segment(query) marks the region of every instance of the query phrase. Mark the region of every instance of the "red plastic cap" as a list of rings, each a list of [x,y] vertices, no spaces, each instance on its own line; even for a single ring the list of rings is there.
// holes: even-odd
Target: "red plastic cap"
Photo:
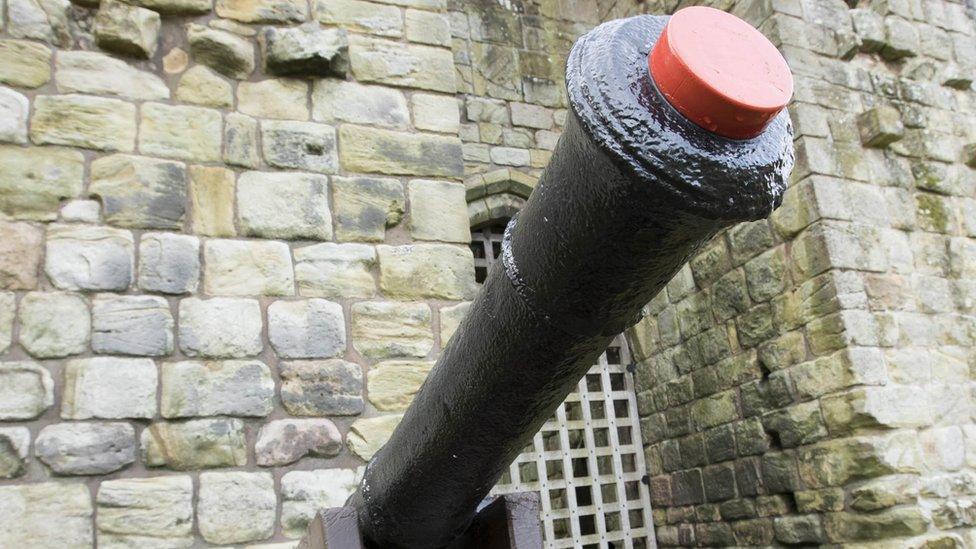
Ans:
[[[787,104],[793,93],[793,78],[785,60],[769,40],[749,24],[730,14],[709,7],[689,7],[678,11],[671,17],[649,57],[649,66],[653,80],[669,103],[691,121],[716,134],[735,139],[745,139],[757,136]]]

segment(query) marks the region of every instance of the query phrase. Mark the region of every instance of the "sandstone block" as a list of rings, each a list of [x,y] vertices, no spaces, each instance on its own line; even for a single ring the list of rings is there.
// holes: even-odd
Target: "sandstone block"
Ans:
[[[884,148],[891,143],[902,139],[905,131],[899,111],[893,107],[885,106],[877,106],[860,114],[857,119],[857,124],[861,143],[867,147]]]
[[[12,342],[13,330],[13,325],[16,314],[16,307],[15,294],[6,292],[0,292],[0,354],[5,353],[9,348]]]
[[[19,87],[34,88],[41,86],[51,79],[51,49],[45,45],[23,40],[9,40],[0,40],[0,82]]]
[[[34,102],[34,114],[30,130],[31,141],[37,144],[57,144],[101,150],[129,152],[133,150],[136,136],[135,109],[134,105],[119,100],[72,94],[59,96],[38,96]]]
[[[231,84],[216,72],[204,65],[196,65],[184,73],[180,78],[179,85],[176,92],[176,98],[184,102],[208,107],[221,108],[231,108],[233,104],[233,90]]]
[[[182,163],[125,155],[113,155],[95,160],[91,165],[92,182],[89,189],[90,194],[100,197],[104,207],[105,220],[110,224],[130,228],[169,229],[181,229],[185,213],[187,190],[187,173]]]
[[[930,518],[919,508],[907,507],[869,515],[847,512],[826,514],[824,521],[824,528],[830,541],[861,541],[913,536],[924,533],[929,528]]]
[[[306,456],[329,457],[337,455],[343,446],[342,434],[333,422],[327,419],[314,418],[304,419],[289,419],[270,421],[261,427],[255,446],[256,461],[259,466],[278,466],[293,463]]]
[[[347,436],[347,445],[352,452],[364,460],[369,461],[389,439],[402,418],[402,413],[358,420],[353,423]]]
[[[29,114],[29,102],[25,96],[9,88],[0,87],[0,141],[21,144],[27,143],[27,122]]]
[[[69,225],[49,225],[47,234],[45,272],[55,287],[67,290],[94,290],[121,291],[128,288],[132,280],[134,247],[131,232],[105,227]]]
[[[471,233],[467,210],[466,193],[464,184],[443,181],[411,180],[408,186],[408,191],[411,208],[410,215],[411,236],[415,239],[467,243],[471,241]]]
[[[165,467],[177,470],[187,470],[220,467],[241,467],[247,464],[246,442],[243,422],[238,419],[219,418],[192,420],[181,422],[155,422],[142,432],[141,443],[145,464],[150,467]]]
[[[216,9],[217,14],[223,17],[246,23],[264,23],[268,24],[283,23],[301,23],[308,19],[308,8],[306,3],[296,0],[217,0]]]
[[[83,483],[42,482],[32,484],[0,486],[0,538],[11,547],[48,547],[52,548],[75,547],[91,547],[94,543],[92,522],[93,512],[89,490]]]
[[[86,93],[104,95],[112,95],[135,100],[148,100],[167,99],[170,95],[169,89],[161,78],[149,72],[138,70],[126,62],[101,53],[88,51],[62,51],[57,55],[55,76],[58,90],[62,93]],[[100,15],[107,9],[114,10],[122,6],[126,9],[149,11],[112,1],[101,8]]]
[[[512,125],[539,129],[551,129],[553,125],[552,111],[544,107],[526,103],[520,103],[514,102],[510,104]]]
[[[223,358],[237,358],[257,355],[263,348],[261,334],[263,325],[260,306],[256,300],[228,298],[213,298],[205,300],[194,298],[188,298],[180,301],[179,324],[180,349],[188,356],[197,356]]]
[[[273,536],[277,509],[277,499],[274,486],[274,480],[270,473],[250,472],[207,472],[200,475],[200,486],[197,502],[197,519],[200,532],[204,539],[211,543],[221,544],[238,543],[265,539]]]
[[[85,300],[78,295],[56,292],[46,293],[34,292],[25,295],[21,300],[19,314],[20,327],[19,342],[24,349],[33,356],[41,358],[50,358],[63,357],[84,352],[88,346],[91,328],[91,320]]]
[[[217,167],[191,166],[190,171],[191,182],[190,189],[190,197],[192,205],[191,226],[194,233],[209,236],[233,236],[237,233],[234,224],[235,182],[235,176],[233,172],[224,168]]]
[[[881,56],[887,60],[893,61],[907,57],[916,56],[920,47],[918,31],[913,24],[900,17],[894,16],[885,17],[885,43],[880,52]]]
[[[408,134],[379,129],[345,125],[339,130],[340,148],[340,160],[344,168],[351,171],[379,173],[397,175],[460,176],[463,171],[460,140],[455,137],[421,134]]]
[[[0,428],[0,479],[10,479],[23,475],[26,470],[26,461],[29,455],[30,437],[30,430],[26,427]]]
[[[380,288],[390,297],[413,299],[432,297],[441,299],[456,300],[470,299],[474,293],[474,274],[473,259],[469,249],[454,246],[438,244],[421,244],[417,245],[393,246],[377,245],[380,270]]]
[[[399,224],[405,209],[405,198],[402,184],[396,179],[356,177],[358,178],[334,177],[332,181],[335,217],[336,221],[336,237],[340,240],[372,241],[380,242],[385,238],[385,229]]]
[[[289,168],[322,173],[335,173],[338,168],[335,128],[326,125],[306,122],[284,121],[263,121],[262,126],[262,147],[265,161],[272,166],[280,168]]]
[[[94,31],[96,44],[103,49],[125,55],[142,58],[152,58],[157,48],[161,19],[159,14],[151,10],[112,0],[107,0],[100,4],[95,20]]]
[[[280,29],[268,28],[265,33],[265,66],[269,73],[285,76],[308,76],[345,78],[349,69],[348,44],[345,28],[331,28],[323,29],[315,22],[296,27]]]
[[[310,470],[306,471],[290,471],[281,478],[282,509],[281,524],[285,536],[295,538],[302,537],[305,533],[308,524],[319,510],[343,505],[345,501],[356,489],[362,474],[361,470],[343,469]]]
[[[308,92],[308,84],[304,81],[293,79],[268,79],[263,81],[253,82],[243,82],[238,85],[238,110],[242,113],[261,118],[301,120],[307,120],[309,116],[306,100]]]
[[[152,296],[114,296],[107,295],[94,298],[92,310],[92,348],[94,352],[104,354],[115,354],[135,356],[164,356],[172,353],[174,344],[173,331],[174,322],[167,301],[163,298]]]
[[[411,96],[411,107],[415,127],[420,130],[456,134],[460,128],[460,117],[458,100],[452,96],[436,95],[416,93]]]
[[[312,116],[315,120],[329,122],[340,121],[370,124],[394,128],[405,128],[411,123],[406,101],[402,92],[382,86],[370,86],[351,82],[332,79],[315,80],[312,96],[313,105]]]
[[[340,304],[322,299],[310,299],[298,301],[276,301],[268,307],[268,337],[279,358],[328,358],[340,355],[345,351],[346,340],[344,316]]]
[[[826,539],[821,522],[817,516],[813,515],[806,515],[802,516],[777,517],[774,522],[775,539],[783,543],[790,544],[816,544],[825,542]]]
[[[241,176],[237,186],[237,194],[241,224],[245,234],[270,238],[284,238],[293,239],[302,238],[329,239],[332,235],[331,216],[328,203],[327,177],[308,174],[252,172],[246,172]]]
[[[379,411],[405,411],[409,405],[433,366],[433,362],[419,361],[387,361],[378,364],[370,369],[367,375],[367,381],[369,400]]]
[[[258,126],[257,121],[250,117],[237,113],[229,113],[225,118],[224,141],[224,162],[232,165],[249,168],[257,168],[260,163],[258,148]]]
[[[525,149],[512,147],[492,147],[490,151],[490,158],[493,163],[505,166],[528,166],[531,161],[529,151]]]
[[[295,274],[300,296],[325,297],[334,299],[359,297],[366,298],[374,296],[376,292],[376,285],[371,271],[376,262],[375,250],[370,246],[358,244],[345,244],[324,243],[295,249]]]
[[[50,374],[47,369],[35,363],[27,361],[18,362],[0,362],[0,420],[28,420],[39,416],[52,406],[54,401],[54,384]]]
[[[70,5],[67,1],[7,0],[8,33],[16,38],[26,38],[39,40],[51,43],[61,47],[70,47],[73,41],[68,19],[68,9]]]
[[[444,14],[430,11],[407,9],[405,13],[406,25],[406,36],[408,41],[438,46],[451,46],[451,32],[450,23]]]
[[[440,333],[441,349],[446,348],[449,341],[470,309],[470,302],[464,302],[456,305],[440,308]]]
[[[95,224],[99,223],[101,219],[101,205],[99,201],[95,200],[89,200],[80,199],[67,202],[60,210],[60,217],[62,221],[77,222]]]
[[[30,290],[36,288],[38,267],[40,263],[43,238],[42,230],[26,223],[12,223],[0,222],[0,288],[11,290]]]
[[[219,72],[232,78],[239,79],[247,78],[254,70],[255,66],[254,51],[253,45],[247,40],[232,33],[192,23],[187,26],[187,38],[192,56],[197,62],[202,63]]]
[[[149,478],[130,478],[109,480],[101,483],[96,497],[97,515],[96,523],[100,545],[108,543],[122,547],[141,546],[167,546],[188,547],[192,542],[193,510],[193,483],[191,477],[183,475],[169,475]]]
[[[315,16],[319,22],[328,25],[337,25],[350,31],[385,36],[398,37],[403,35],[403,23],[400,10],[393,6],[386,6],[359,0],[319,0],[314,3]]]
[[[138,284],[141,290],[171,294],[193,293],[197,290],[200,274],[199,252],[200,242],[196,237],[169,233],[146,233],[141,237],[139,249]]]
[[[456,93],[454,61],[450,50],[422,45],[408,44],[364,36],[355,35],[350,37],[350,60],[352,71],[357,80],[363,82],[371,82],[450,93]]]
[[[14,219],[49,221],[55,219],[61,199],[74,197],[81,193],[83,185],[84,159],[80,152],[63,149],[47,148],[26,149],[14,146],[0,146],[0,163],[4,168],[0,173],[0,212]]]
[[[280,363],[281,389],[280,388],[282,402],[290,414],[304,416],[359,415],[364,410],[362,368],[356,364],[337,359],[318,361],[297,361]]]
[[[373,359],[404,357],[425,357],[433,347],[433,339],[430,308],[424,303],[374,302],[360,302],[352,305],[352,338],[354,347],[361,353]]]
[[[266,416],[273,410],[274,384],[269,368],[263,363],[255,360],[196,362],[187,361],[162,364],[161,415],[166,418],[177,418],[220,415],[258,417]]]
[[[292,295],[294,291],[294,278],[290,250],[284,242],[209,240],[204,247],[205,266],[204,271],[204,287],[206,292],[213,295]]]
[[[199,161],[218,161],[221,157],[222,119],[218,111],[196,107],[167,105],[151,103],[142,105],[142,117],[140,129],[140,149],[143,153],[174,158]]]
[[[61,419],[89,419],[152,418],[156,412],[157,368],[151,359],[128,359],[107,357],[68,360],[64,370],[64,388],[61,411]]]
[[[43,427],[36,440],[34,449],[35,455],[55,473],[61,475],[101,475],[122,469],[134,462],[136,453],[135,432],[129,423],[61,423]]]
[[[132,0],[131,4],[150,9],[163,14],[172,15],[193,15],[204,14],[212,10],[212,0]]]

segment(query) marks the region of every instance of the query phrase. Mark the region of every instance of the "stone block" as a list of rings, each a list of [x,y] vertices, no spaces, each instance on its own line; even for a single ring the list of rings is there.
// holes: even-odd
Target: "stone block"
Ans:
[[[92,314],[92,348],[94,352],[102,354],[114,354],[136,356],[166,356],[172,352],[174,346],[173,329],[174,323],[167,301],[163,298],[152,296],[116,296],[104,295],[96,297],[93,301]]]
[[[341,355],[345,350],[346,344],[345,323],[342,308],[339,304],[322,299],[309,299],[300,301],[276,301],[268,307],[268,337],[279,358],[327,358]]]
[[[197,107],[164,105],[155,103],[143,104],[141,110],[142,114],[139,144],[142,153],[166,157],[197,161],[217,161],[221,160],[222,119],[219,111]]]
[[[112,95],[135,100],[149,100],[168,99],[170,95],[169,89],[161,78],[149,72],[137,69],[122,60],[98,52],[86,51],[62,51],[56,58],[56,82],[59,93],[84,93],[104,95]],[[126,5],[113,1],[108,3],[110,11]],[[128,5],[128,9],[141,10]],[[101,12],[107,10],[103,5]]]
[[[29,113],[29,102],[25,96],[9,88],[0,87],[0,141],[23,144],[27,143],[27,124]]]
[[[34,113],[30,131],[31,141],[37,144],[56,144],[101,150],[129,152],[133,150],[136,135],[135,106],[119,100],[73,94],[57,96],[45,95],[36,97],[34,101]]]
[[[99,4],[99,9],[95,18],[94,30],[95,42],[102,49],[124,55],[142,58],[152,58],[157,48],[161,23],[160,15],[154,11],[113,0],[107,0]]]
[[[444,176],[461,176],[463,171],[460,140],[455,137],[421,134],[409,134],[380,129],[349,125],[343,125],[339,130],[340,148],[340,160],[343,168],[351,171],[397,175]]]
[[[350,61],[353,74],[359,82],[372,82],[402,87],[408,87],[450,93],[456,93],[455,73],[453,56],[450,50],[422,45],[408,45],[398,42],[358,35],[352,35],[349,40]]]
[[[748,261],[745,265],[745,273],[749,294],[756,303],[767,301],[782,293],[790,286],[789,273],[785,247],[778,247]]]
[[[215,71],[204,65],[196,65],[181,75],[176,92],[176,98],[183,102],[208,107],[230,109],[233,105],[234,98],[232,85]]]
[[[26,427],[0,428],[0,479],[9,479],[18,477],[26,473],[26,465],[29,454],[30,441],[31,437],[30,430]]]
[[[16,316],[16,297],[14,293],[4,292],[0,292],[0,354],[5,353],[9,348],[12,343],[14,320]]]
[[[145,291],[172,294],[194,293],[197,289],[200,275],[199,251],[200,247],[199,239],[192,236],[167,233],[144,233],[140,241],[139,250],[138,283],[139,288]]]
[[[190,51],[195,61],[208,66],[218,72],[232,78],[239,79],[245,79],[254,71],[255,67],[254,47],[249,41],[232,33],[192,23],[187,26],[186,33]]]
[[[35,88],[40,87],[51,79],[51,64],[52,52],[50,48],[42,44],[23,40],[0,40],[0,82],[18,87]]]
[[[57,475],[102,475],[122,469],[135,461],[136,454],[135,431],[129,423],[60,423],[44,427],[35,439],[34,454]]]
[[[426,304],[418,303],[372,302],[362,302],[352,305],[352,338],[354,347],[361,353],[371,358],[425,357],[433,347],[433,339],[430,309]]]
[[[326,240],[332,238],[332,224],[328,194],[328,181],[326,177],[312,174],[292,173],[246,172],[240,176],[237,186],[237,200],[241,225],[244,235],[283,239],[313,239]],[[289,289],[284,293],[293,293]]]
[[[91,164],[91,181],[89,193],[100,198],[103,205],[105,220],[109,224],[129,228],[164,229],[181,229],[186,209],[187,177],[185,166],[181,163],[120,154],[100,158]]]
[[[552,110],[535,104],[513,102],[509,105],[511,112],[511,120],[513,125],[546,130],[553,128]]]
[[[297,538],[304,536],[309,523],[321,509],[341,507],[349,496],[356,490],[363,470],[341,469],[319,469],[307,471],[292,471],[285,473],[281,480],[282,509],[281,516],[281,524],[283,533],[286,537]]]
[[[219,16],[246,23],[262,23],[266,24],[289,23],[300,23],[306,21],[309,17],[307,3],[296,0],[217,0],[216,11]]]
[[[492,147],[490,150],[490,156],[491,162],[499,165],[520,167],[529,166],[531,162],[530,152],[522,148],[510,147]]]
[[[200,485],[197,501],[197,519],[198,527],[203,538],[210,543],[221,544],[239,543],[267,539],[274,534],[277,509],[277,500],[273,478],[270,473],[252,472],[206,472],[200,474]]]
[[[284,76],[294,76],[335,77],[344,80],[349,69],[348,42],[345,28],[320,28],[319,24],[312,22],[297,27],[280,29],[272,27],[266,29],[264,36],[265,52],[265,67],[269,73]]]
[[[44,2],[36,0],[7,0],[8,33],[15,38],[26,38],[44,41],[58,46],[66,48],[72,46],[73,38],[69,27],[67,10],[71,4],[62,1]]]
[[[35,363],[26,361],[0,362],[0,420],[8,421],[27,420],[38,417],[54,404],[54,384],[50,374],[47,369]]]
[[[238,104],[238,110],[242,113],[259,118],[305,120],[309,119],[309,113],[307,105],[308,83],[304,81],[295,79],[268,79],[255,82],[241,82],[238,86],[237,96]]]
[[[205,300],[197,298],[186,298],[179,303],[179,338],[181,351],[190,357],[237,358],[255,356],[263,350],[261,335],[263,324],[260,305],[256,300],[232,298],[213,298]]]
[[[212,10],[212,4],[213,0],[131,0],[131,4],[153,10],[162,14],[171,15],[198,15],[207,13]]]
[[[41,256],[43,237],[42,230],[26,223],[8,223],[0,221],[0,288],[8,290],[31,290],[37,287],[37,274]]]
[[[376,293],[375,282],[371,271],[376,262],[375,250],[370,246],[358,244],[344,244],[324,243],[295,249],[295,274],[300,295],[314,297],[326,297],[330,298],[371,297]]]
[[[332,181],[335,219],[336,223],[336,237],[340,240],[382,242],[385,236],[385,230],[398,224],[402,218],[405,208],[405,197],[403,187],[400,181],[395,179],[358,177],[354,178],[334,177]]]
[[[5,166],[0,176],[0,212],[14,219],[49,221],[55,219],[61,199],[74,197],[81,193],[84,164],[84,158],[79,152],[52,148],[36,149],[26,149],[14,146],[0,146],[0,165]]]
[[[220,167],[190,166],[190,198],[192,206],[190,226],[194,233],[207,236],[236,236],[234,221],[234,209],[236,189],[234,172]]]
[[[57,358],[85,352],[89,343],[91,327],[91,320],[85,300],[77,295],[57,292],[45,293],[36,292],[27,294],[21,300],[19,312],[19,343],[32,356],[40,358]]]
[[[347,445],[350,450],[365,461],[369,461],[382,447],[387,442],[402,418],[403,414],[394,414],[356,420],[352,425],[347,436]]]
[[[409,126],[410,118],[403,92],[383,86],[362,85],[357,83],[332,79],[315,80],[312,95],[312,116],[315,120],[327,122],[341,121],[403,129]]]
[[[919,535],[927,531],[931,519],[919,508],[907,507],[873,514],[861,514],[846,512],[828,514],[823,517],[824,529],[829,540],[834,542],[849,541],[866,541]]]
[[[357,415],[364,411],[362,368],[356,364],[337,359],[317,361],[303,361],[281,362],[279,366],[281,381],[281,401],[291,415],[306,416]]]
[[[291,121],[265,121],[261,123],[263,151],[264,159],[270,166],[295,169],[328,174],[335,173],[338,169],[338,157],[336,143],[336,133],[333,127],[321,124]]]
[[[211,240],[205,243],[204,250],[205,267],[204,272],[204,288],[207,293],[213,295],[294,295],[294,278],[290,250],[284,242],[255,241]]]
[[[55,287],[67,290],[91,290],[124,291],[129,287],[133,277],[134,247],[132,235],[127,231],[105,227],[53,224],[48,226],[46,247],[45,272]]]
[[[407,9],[405,13],[406,29],[406,36],[409,41],[419,43],[437,46],[451,47],[451,32],[449,20],[444,14],[440,13],[422,10]]]
[[[61,419],[90,419],[153,418],[156,413],[157,368],[151,359],[128,359],[109,357],[98,357],[72,360],[66,363],[64,369],[64,388],[61,406]]]
[[[410,225],[412,238],[419,240],[434,240],[448,242],[468,243],[471,239],[471,232],[467,213],[464,184],[444,181],[412,180],[407,187],[411,207],[410,214]]]
[[[473,260],[470,249],[440,244],[420,244],[418,245],[390,246],[384,245],[377,246],[380,270],[380,288],[390,297],[410,299],[431,298],[454,300],[464,300],[473,297],[475,288]]]
[[[917,477],[906,475],[895,475],[869,481],[851,490],[851,508],[857,511],[866,512],[871,512],[893,507],[897,505],[915,503],[919,493],[919,481]]]
[[[367,382],[369,399],[376,409],[383,411],[405,411],[411,402],[433,366],[433,362],[419,361],[385,361],[369,369],[367,376]]]
[[[460,128],[460,117],[458,100],[452,96],[436,95],[416,93],[411,96],[411,107],[415,127],[420,130],[457,134]]]
[[[97,509],[96,525],[100,545],[125,547],[142,546],[166,546],[187,547],[192,544],[193,508],[193,482],[191,477],[183,475],[168,475],[149,478],[130,478],[107,480],[100,484],[95,500]]]
[[[52,482],[41,482],[31,484],[0,486],[0,537],[9,547],[47,547],[54,548],[94,546],[93,525],[93,512],[90,492],[84,483]]]
[[[227,418],[190,420],[181,422],[154,422],[141,433],[141,444],[144,460],[147,467],[165,467],[176,470],[187,470],[222,467],[244,467],[247,463],[247,453],[244,426],[242,420]]]
[[[440,340],[442,349],[446,348],[448,342],[459,326],[464,317],[466,316],[471,306],[470,302],[466,302],[440,309]]]
[[[237,113],[230,113],[225,116],[224,139],[224,162],[231,165],[249,168],[257,168],[260,163],[258,148],[258,126],[257,121],[250,117]]]
[[[904,136],[905,129],[898,110],[889,106],[877,106],[858,115],[857,122],[861,143],[867,147],[884,148],[893,142],[901,140]]]
[[[908,57],[916,56],[920,47],[918,31],[912,23],[900,17],[894,16],[885,17],[885,43],[879,54],[888,61],[894,61]]]
[[[393,6],[387,6],[359,0],[318,0],[313,3],[315,16],[318,21],[327,25],[337,25],[350,31],[392,37],[403,36],[403,25],[401,10]]]
[[[337,455],[343,447],[343,437],[339,430],[331,420],[318,418],[298,419],[289,418],[270,422],[261,427],[255,445],[256,464],[260,466],[279,466],[294,463],[307,456],[320,457],[331,457]]]
[[[273,410],[274,383],[268,367],[262,362],[253,360],[225,361],[199,362],[187,361],[163,364],[161,379],[161,415],[166,418],[179,418],[221,415],[255,417],[267,416]]]
[[[782,543],[798,545],[824,543],[826,538],[820,518],[816,515],[802,515],[800,516],[778,517],[774,519],[774,528],[776,540]]]

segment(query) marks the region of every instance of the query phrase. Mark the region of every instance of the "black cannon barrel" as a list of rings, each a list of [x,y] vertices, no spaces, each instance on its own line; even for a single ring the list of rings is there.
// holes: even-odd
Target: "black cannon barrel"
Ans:
[[[779,112],[755,138],[734,140],[706,131],[683,116],[662,96],[649,74],[648,55],[666,25],[668,17],[642,16],[604,23],[577,41],[568,60],[567,85],[571,108],[565,130],[546,169],[522,212],[510,222],[504,238],[502,261],[494,266],[469,311],[390,439],[367,466],[362,484],[347,504],[358,508],[359,524],[366,542],[376,547],[446,547],[468,526],[478,506],[513,460],[615,336],[638,320],[641,310],[700,246],[723,228],[739,221],[765,218],[778,205],[793,164],[792,129],[786,112]]]

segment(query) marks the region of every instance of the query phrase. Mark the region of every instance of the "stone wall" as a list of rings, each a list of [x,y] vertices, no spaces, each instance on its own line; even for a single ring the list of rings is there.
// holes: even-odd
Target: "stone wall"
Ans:
[[[755,24],[782,49],[797,79],[790,111],[796,131],[797,166],[783,205],[770,219],[736,226],[708,243],[651,304],[633,339],[640,362],[637,379],[658,544],[662,546],[794,545],[830,544],[873,547],[972,547],[976,542],[976,165],[976,96],[971,85],[976,69],[976,15],[961,2],[910,0],[859,2],[792,0],[719,3]],[[671,11],[676,2],[664,2],[642,8]]]

